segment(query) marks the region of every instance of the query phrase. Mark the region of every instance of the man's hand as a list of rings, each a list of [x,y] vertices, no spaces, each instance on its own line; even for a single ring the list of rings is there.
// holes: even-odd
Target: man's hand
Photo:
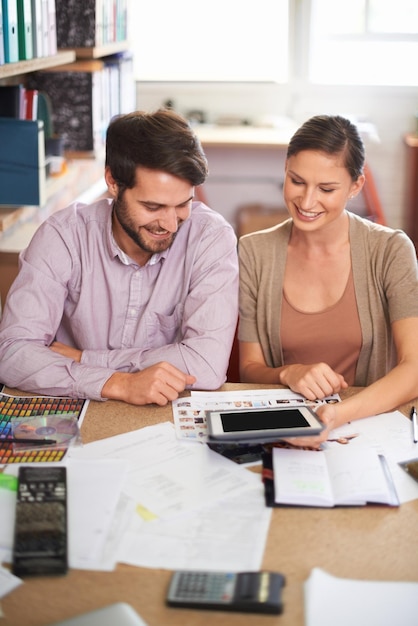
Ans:
[[[301,394],[310,400],[320,399],[338,392],[348,387],[348,385],[342,375],[337,373],[325,363],[318,363],[309,365],[295,364],[286,366],[282,371],[280,377],[280,382],[286,385],[292,390]]]
[[[59,342],[55,341],[49,346],[51,350],[61,355],[72,359],[77,362],[81,362],[82,351]]]
[[[141,371],[133,373],[123,373],[117,372],[108,379],[102,389],[102,398],[121,400],[134,405],[156,404],[163,406],[178,397],[179,393],[183,391],[187,385],[193,384],[197,379],[193,376],[186,374],[172,365],[166,362],[160,362]]]

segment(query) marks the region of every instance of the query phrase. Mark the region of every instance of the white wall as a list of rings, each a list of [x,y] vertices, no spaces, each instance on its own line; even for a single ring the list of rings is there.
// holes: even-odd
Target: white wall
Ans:
[[[367,163],[373,172],[387,221],[390,226],[403,228],[405,208],[405,150],[403,139],[405,134],[416,130],[416,115],[418,111],[418,88],[378,87],[336,87],[307,85],[241,84],[159,83],[137,83],[137,109],[153,110],[161,106],[168,99],[174,100],[175,109],[184,114],[193,109],[205,110],[209,121],[215,121],[218,116],[227,114],[236,115],[249,121],[258,120],[264,116],[288,116],[301,123],[314,114],[339,114],[352,116],[375,123],[381,143],[366,142]]]

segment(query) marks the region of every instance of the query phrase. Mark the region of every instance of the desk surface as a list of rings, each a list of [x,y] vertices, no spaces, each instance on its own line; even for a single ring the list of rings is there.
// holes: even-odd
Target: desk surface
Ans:
[[[284,626],[304,626],[303,584],[314,567],[321,567],[332,575],[357,579],[404,581],[418,581],[418,535],[417,531],[418,499],[394,509],[383,507],[368,507],[332,509],[274,509],[262,566],[266,569],[280,571],[285,574],[287,582],[284,592],[284,613],[280,616],[262,616],[220,613],[165,608],[164,599],[171,573],[167,571],[119,565],[113,573],[73,570],[65,577],[28,579],[18,588],[0,601],[6,618],[1,620],[1,626],[41,626],[119,601],[130,603],[150,626],[206,626],[214,617],[218,626],[253,626],[257,624]],[[133,407],[114,400],[103,403],[91,402],[82,427],[83,442],[88,442],[172,419],[171,407]],[[256,386],[231,384],[224,385],[223,390],[251,389]],[[407,414],[410,405],[403,407]]]

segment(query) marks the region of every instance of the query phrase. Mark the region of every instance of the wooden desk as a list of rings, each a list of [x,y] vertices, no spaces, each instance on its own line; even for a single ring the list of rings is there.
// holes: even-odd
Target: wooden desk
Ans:
[[[5,616],[0,626],[41,626],[119,601],[124,601],[132,605],[150,626],[206,626],[215,620],[218,626],[303,626],[304,620],[303,583],[316,565],[333,575],[356,579],[418,581],[418,535],[417,531],[418,499],[394,509],[383,507],[368,507],[332,509],[274,509],[263,562],[263,568],[281,571],[286,575],[287,582],[284,592],[284,613],[280,616],[263,616],[174,609],[165,608],[164,599],[171,572],[121,565],[113,573],[73,570],[65,577],[28,579],[17,589],[5,597],[1,602]],[[109,401],[105,403],[91,402],[82,427],[83,441],[87,442],[172,419],[171,407],[132,407],[116,401]],[[255,385],[228,384],[224,385],[223,390],[251,389]],[[404,407],[406,415],[409,406]]]

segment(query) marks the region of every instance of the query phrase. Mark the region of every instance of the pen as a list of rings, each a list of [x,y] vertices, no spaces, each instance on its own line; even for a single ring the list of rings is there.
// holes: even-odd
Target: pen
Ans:
[[[417,411],[415,405],[411,410],[410,416],[412,421],[413,435],[413,439],[414,443],[418,443],[418,430],[417,415]]]
[[[18,438],[10,437],[8,438],[0,439],[0,443],[18,443],[31,444],[44,445],[48,445],[57,444],[56,440],[50,439],[44,439],[22,438]]]

